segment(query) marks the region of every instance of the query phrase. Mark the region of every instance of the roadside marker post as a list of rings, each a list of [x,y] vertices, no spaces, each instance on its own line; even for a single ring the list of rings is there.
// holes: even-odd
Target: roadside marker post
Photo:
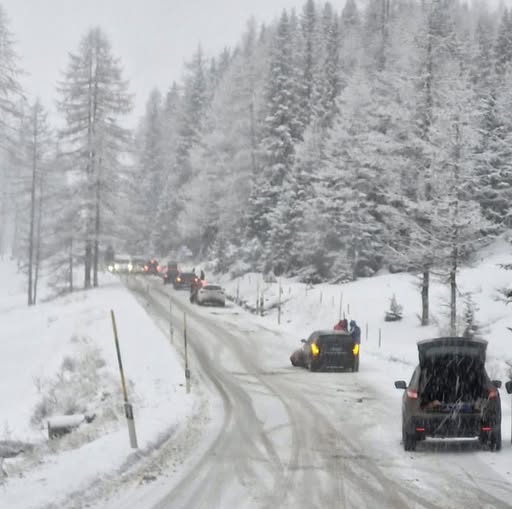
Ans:
[[[138,448],[133,409],[132,405],[129,403],[123,367],[119,343],[116,322],[114,312],[115,311],[111,310],[111,317],[114,337],[121,380],[122,389],[123,393],[125,414],[127,421],[129,434],[130,446],[135,449]]]
[[[236,305],[239,305],[239,301],[240,283],[240,278],[237,279],[236,297],[236,302],[235,300]]]
[[[339,320],[343,319],[342,318],[343,299],[343,292],[340,292],[340,296],[339,311]]]
[[[260,294],[259,285],[259,280],[257,280],[256,293],[256,314],[258,315],[260,310],[259,307],[259,292]]]
[[[366,341],[368,341],[369,335],[369,331],[368,324],[367,322],[365,326],[366,332]]]
[[[170,340],[172,345],[174,342],[174,331],[173,326],[172,307],[172,300],[173,299],[169,298],[169,314]]]
[[[190,381],[191,374],[190,371],[188,364],[188,347],[187,332],[187,328],[186,313],[184,313],[184,334],[183,332],[184,340],[184,347],[185,369],[185,377],[187,381]]]
[[[379,328],[378,339],[378,347],[381,348],[382,340],[382,332],[381,328]]]

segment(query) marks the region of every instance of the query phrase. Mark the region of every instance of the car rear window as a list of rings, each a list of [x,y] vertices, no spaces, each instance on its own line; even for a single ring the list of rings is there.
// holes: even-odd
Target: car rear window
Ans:
[[[221,287],[216,285],[207,285],[203,287],[206,290],[214,290],[216,291],[221,290]]]
[[[317,342],[319,344],[345,343],[347,341],[352,341],[352,337],[350,335],[340,334],[336,335],[335,334],[331,335],[322,335],[318,337]]]

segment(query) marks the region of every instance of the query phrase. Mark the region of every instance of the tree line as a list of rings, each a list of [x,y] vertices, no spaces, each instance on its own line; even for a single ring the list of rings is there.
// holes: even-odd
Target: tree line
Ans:
[[[51,259],[84,262],[84,286],[97,284],[98,252],[109,241],[120,249],[168,257],[186,246],[198,257],[216,260],[218,270],[258,270],[301,277],[305,280],[340,282],[374,274],[381,269],[418,271],[422,277],[423,323],[428,323],[428,293],[431,270],[443,269],[455,293],[457,266],[477,248],[511,224],[512,160],[509,156],[512,126],[512,15],[504,8],[489,13],[484,6],[451,0],[369,0],[363,8],[351,0],[338,12],[331,4],[308,0],[300,11],[284,10],[279,18],[266,25],[250,19],[238,45],[211,57],[200,46],[186,65],[183,82],[171,84],[165,93],[155,89],[147,100],[145,115],[133,134],[121,128],[119,119],[131,109],[131,96],[104,33],[92,29],[71,59],[59,91],[59,105],[67,125],[45,145],[48,162],[36,162],[35,181],[44,174],[49,183],[35,188],[32,233],[16,236],[36,239],[41,188],[48,192],[43,252]],[[9,151],[3,169],[21,165],[20,177],[35,168],[15,150]],[[29,131],[22,129],[16,147],[31,145]],[[9,125],[25,123],[31,117],[22,111]],[[19,202],[11,216],[24,209]],[[27,193],[19,193],[20,200],[27,200]]]

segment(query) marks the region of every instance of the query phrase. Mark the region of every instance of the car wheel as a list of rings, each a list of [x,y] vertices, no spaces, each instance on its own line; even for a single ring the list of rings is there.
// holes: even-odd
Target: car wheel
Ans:
[[[494,431],[490,437],[489,442],[489,447],[490,451],[500,451],[502,446],[501,429],[497,429],[499,430]]]
[[[415,434],[410,434],[404,431],[403,434],[403,442],[404,450],[407,451],[412,451],[416,450],[416,438]]]

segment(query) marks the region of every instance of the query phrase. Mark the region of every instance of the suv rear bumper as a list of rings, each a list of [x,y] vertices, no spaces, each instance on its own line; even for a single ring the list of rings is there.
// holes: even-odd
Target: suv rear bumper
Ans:
[[[428,414],[423,414],[412,417],[407,427],[409,433],[417,433],[425,436],[441,438],[470,438],[480,436],[482,432],[491,430],[495,428],[494,420],[484,419],[480,413],[456,414],[446,413]]]

